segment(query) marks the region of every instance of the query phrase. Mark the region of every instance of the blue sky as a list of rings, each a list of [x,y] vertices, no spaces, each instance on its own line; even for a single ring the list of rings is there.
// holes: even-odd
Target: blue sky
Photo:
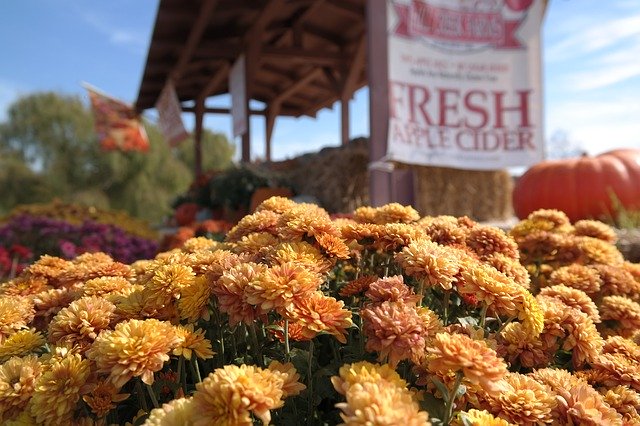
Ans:
[[[79,82],[86,81],[127,102],[135,101],[141,79],[156,12],[158,0],[115,0],[96,2],[73,0],[6,0],[0,6],[0,42],[3,50],[0,59],[0,121],[6,119],[6,107],[21,94],[51,90],[86,96]],[[558,130],[566,131],[570,140],[592,154],[618,147],[640,147],[640,0],[551,0],[544,25],[545,132],[548,137]],[[275,128],[272,151],[274,159],[281,159],[316,150],[320,147],[339,144],[339,108],[336,104],[335,109],[319,112],[317,119],[279,118]],[[351,133],[352,137],[368,134],[368,93],[365,89],[356,93],[351,109]],[[264,120],[255,116],[252,120],[254,157],[264,154]],[[208,115],[204,125],[211,130],[229,134],[231,129],[230,117]],[[192,127],[192,116],[185,114],[185,123]]]

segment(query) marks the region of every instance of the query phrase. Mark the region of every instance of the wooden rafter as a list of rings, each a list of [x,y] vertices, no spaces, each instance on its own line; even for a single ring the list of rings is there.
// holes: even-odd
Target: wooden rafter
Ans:
[[[319,68],[314,68],[309,72],[302,76],[293,83],[279,92],[279,93],[272,101],[273,104],[280,104],[292,95],[310,82],[318,77],[322,74],[322,70]]]

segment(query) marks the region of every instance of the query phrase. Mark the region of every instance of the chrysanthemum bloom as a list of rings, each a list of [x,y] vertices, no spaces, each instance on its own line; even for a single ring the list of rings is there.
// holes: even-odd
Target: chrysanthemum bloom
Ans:
[[[214,250],[219,247],[219,242],[205,237],[194,237],[187,240],[181,245],[181,250],[187,253],[194,253],[201,250]]]
[[[616,386],[606,391],[602,390],[604,402],[608,404],[622,416],[624,424],[632,425],[635,424],[640,424],[640,394],[626,386]]]
[[[34,416],[38,424],[53,425],[71,424],[74,409],[81,396],[89,391],[86,383],[90,374],[90,362],[76,354],[66,356],[52,364],[48,368],[37,380],[35,391],[29,404],[30,413]]]
[[[602,322],[602,332],[606,335],[618,334],[624,337],[631,337],[640,327],[640,305],[632,300],[622,296],[609,296],[604,297],[599,307],[600,311],[600,315]]]
[[[459,413],[458,418],[451,423],[454,426],[512,426],[512,424],[503,419],[494,417],[492,414],[485,410],[470,409],[469,411]]]
[[[245,254],[255,261],[260,262],[262,261],[271,253],[273,249],[279,242],[278,238],[272,234],[267,232],[253,232],[243,237],[232,246],[232,251],[239,254]]]
[[[86,297],[89,296],[95,296],[100,297],[115,293],[121,293],[132,286],[130,281],[123,277],[99,277],[87,281],[82,288],[82,295]]]
[[[195,426],[215,424],[244,425],[249,426],[253,424],[249,415],[250,411],[267,425],[271,420],[270,410],[279,408],[284,404],[283,397],[283,377],[281,373],[261,369],[255,366],[240,365],[242,366],[228,365],[214,371],[200,383],[196,384],[196,391],[193,397],[194,409],[199,417],[194,421]]]
[[[208,261],[209,263],[205,269],[204,273],[210,283],[214,283],[228,270],[244,262],[244,258],[228,250],[217,250],[212,253]]]
[[[280,214],[287,212],[298,204],[296,202],[286,197],[274,196],[264,201],[256,207],[256,212],[266,210],[274,212]]]
[[[143,286],[135,283],[130,289],[121,295],[114,295],[108,296],[109,300],[116,306],[113,322],[115,323],[130,319],[139,319],[152,318],[171,321],[177,321],[179,317],[176,304],[172,303],[166,304],[158,298],[151,299],[147,296],[147,292]]]
[[[333,376],[331,380],[334,387],[340,394],[345,395],[350,387],[357,383],[361,384],[366,382],[377,383],[388,383],[399,388],[407,388],[407,383],[392,367],[387,364],[376,364],[365,361],[362,361],[350,364],[344,364],[339,370],[339,376]]]
[[[400,223],[391,223],[377,226],[374,240],[372,244],[373,248],[389,252],[394,252],[408,245],[412,242],[421,239],[425,239],[426,235],[424,231],[416,225]]]
[[[15,331],[25,327],[33,320],[35,311],[33,302],[27,297],[16,297],[2,296],[0,299],[0,343],[9,335]]]
[[[67,343],[73,346],[78,346],[81,353],[87,350],[102,330],[108,329],[115,309],[115,305],[105,299],[97,297],[84,297],[73,302],[67,307],[62,309],[52,320],[48,329],[48,341],[51,343]]]
[[[573,229],[570,227],[570,220],[566,214],[562,211],[554,209],[540,209],[533,212],[528,215],[527,219],[533,221],[542,221],[550,223],[553,227],[549,230],[553,230],[555,232],[568,232]]]
[[[319,233],[315,235],[316,246],[330,259],[348,259],[350,256],[350,248],[341,237],[330,233]]]
[[[299,322],[289,321],[287,329],[288,329],[288,335],[289,341],[308,341],[314,338],[318,333],[309,329],[308,329],[304,323]],[[284,333],[285,321],[283,320],[275,323],[278,328],[273,328],[269,329],[269,332],[282,343],[285,343]]]
[[[624,386],[628,386],[640,392],[640,366],[637,362],[621,353],[602,353],[596,360],[591,363],[593,376],[585,378],[591,383],[612,387],[620,385]]]
[[[577,309],[585,314],[595,323],[600,323],[600,318],[598,308],[591,298],[583,291],[563,285],[555,285],[541,289],[540,294],[546,296],[557,298],[568,306]]]
[[[371,284],[365,293],[365,295],[372,303],[380,303],[385,301],[394,302],[402,302],[410,304],[418,303],[416,302],[421,298],[414,293],[413,289],[404,284],[403,277],[402,275],[390,276],[392,277],[381,278]]]
[[[419,213],[411,206],[404,206],[398,203],[390,203],[373,209],[373,223],[380,224],[403,223],[409,223],[417,221],[420,217]]]
[[[423,239],[412,242],[399,253],[395,255],[395,259],[403,269],[406,274],[425,281],[425,284],[432,286],[437,286],[445,290],[449,290],[453,288],[453,284],[456,280],[456,276],[460,272],[461,266],[460,258],[455,251],[449,248],[428,240]]]
[[[191,322],[195,322],[201,319],[210,320],[209,300],[212,294],[212,288],[209,284],[208,280],[206,276],[197,276],[190,285],[183,287],[180,292],[180,297],[178,301],[178,311],[181,319],[186,319]]]
[[[174,328],[181,342],[173,349],[172,354],[178,356],[184,356],[189,361],[194,353],[199,359],[208,359],[213,357],[214,353],[211,346],[211,342],[205,338],[204,332],[201,328],[194,331],[194,324],[189,324],[185,326],[180,325]]]
[[[474,340],[465,335],[459,334],[438,333],[431,342],[431,347],[427,347],[428,356],[428,370],[441,375],[446,375],[451,373],[462,372],[464,376],[464,381],[482,387],[486,392],[491,393],[500,391],[499,381],[507,374],[506,363],[498,357],[495,351],[487,346],[486,341]]]
[[[283,382],[282,386],[283,394],[283,398],[286,398],[290,396],[295,396],[307,388],[305,385],[299,382],[300,376],[292,363],[287,363],[283,364],[277,361],[273,361],[269,364],[268,368],[276,377],[280,377]]]
[[[513,322],[506,326],[500,334],[498,342],[497,354],[509,362],[510,365],[519,365],[528,368],[547,366],[553,355],[546,351],[542,341],[538,338],[532,338],[523,328],[521,323]]]
[[[602,280],[602,284],[599,296],[608,296],[612,295],[619,296],[626,296],[632,299],[636,299],[640,294],[640,282],[636,281],[632,274],[622,266],[602,265],[593,265],[592,268],[596,270]]]
[[[640,346],[631,340],[624,338],[620,336],[609,336],[606,340],[602,350],[603,353],[621,353],[626,357],[640,363]]]
[[[467,234],[469,229],[465,227],[461,227],[458,223],[457,218],[450,216],[438,216],[434,217],[423,217],[418,223],[424,230],[427,236],[427,238],[439,244],[447,246],[451,245],[456,246],[464,246]]]
[[[554,408],[556,420],[562,424],[591,425],[595,426],[604,424],[621,425],[622,421],[616,410],[607,405],[600,394],[592,387],[583,380],[572,375],[567,370],[544,368],[531,373],[530,376],[540,383],[549,387],[557,396],[558,405]]]
[[[380,225],[378,225],[367,223],[350,223],[340,226],[340,231],[341,237],[348,241],[352,241],[365,246],[371,246],[376,238],[377,238]]]
[[[294,299],[294,303],[290,306],[290,310],[281,313],[284,317],[290,321],[296,322],[303,326],[302,334],[311,338],[316,334],[324,332],[333,335],[336,339],[342,343],[346,343],[347,328],[350,328],[353,324],[351,311],[345,308],[343,301],[339,301],[332,297],[327,297],[321,292],[314,292],[309,295],[299,299]]]
[[[229,315],[229,323],[232,327],[241,322],[246,324],[250,324],[259,316],[258,308],[247,301],[246,292],[248,285],[265,271],[267,266],[250,262],[239,264],[226,271],[216,283],[212,290],[217,299],[217,305],[220,311]]]
[[[24,356],[42,347],[46,343],[44,338],[40,332],[36,332],[35,329],[26,329],[15,332],[5,339],[0,345],[0,363],[4,362],[10,358],[16,356]]]
[[[247,302],[258,307],[261,312],[265,314],[275,309],[287,309],[293,303],[295,299],[302,299],[308,296],[317,290],[322,282],[322,278],[316,273],[294,263],[285,263],[268,268],[258,275],[252,280],[248,282],[244,290]]]
[[[105,381],[100,381],[91,392],[83,396],[83,399],[91,409],[92,413],[96,415],[99,418],[103,417],[110,411],[116,407],[117,403],[124,401],[129,397],[129,394],[120,394],[118,389],[112,383]]]
[[[179,264],[162,265],[155,269],[149,281],[141,283],[145,286],[144,290],[145,296],[149,299],[150,303],[161,304],[169,304],[178,297],[182,289],[192,284],[195,279],[195,274],[190,266]]]
[[[48,284],[48,282],[44,277],[27,275],[21,275],[6,282],[0,284],[0,296],[31,296],[47,289],[51,288]]]
[[[549,387],[538,382],[532,378],[518,373],[508,373],[501,382],[504,387],[502,392],[486,395],[487,408],[492,414],[515,424],[532,425],[551,423],[553,411],[557,405],[555,394]]]
[[[412,391],[395,386],[387,382],[376,383],[370,382],[352,384],[346,394],[346,402],[336,404],[337,408],[341,409],[341,417],[346,425],[385,425],[430,426],[429,415],[426,411],[421,411],[415,395]]]
[[[5,422],[15,417],[18,413],[24,409],[35,390],[35,386],[36,382],[42,373],[42,367],[36,356],[31,355],[23,358],[14,357],[0,365],[0,421]]]
[[[371,224],[375,223],[376,208],[368,206],[362,206],[357,208],[354,212],[354,221],[361,223],[371,223]]]
[[[56,287],[59,285],[58,281],[58,277],[72,265],[72,262],[66,260],[55,256],[43,255],[35,262],[23,271],[22,275],[27,275],[45,278],[49,285]]]
[[[391,366],[395,367],[400,361],[416,357],[425,350],[425,334],[423,328],[423,320],[419,315],[415,303],[407,303],[403,301],[386,301],[381,303],[369,305],[361,310],[361,314],[363,321],[363,331],[367,338],[366,343],[366,350],[378,352],[378,360],[387,360]]]
[[[531,280],[529,273],[525,267],[517,260],[511,258],[501,253],[495,253],[488,256],[483,260],[487,263],[492,266],[500,272],[511,278],[525,289],[529,289]]]
[[[169,358],[169,352],[179,344],[180,340],[171,324],[153,319],[145,320],[131,320],[118,323],[113,331],[105,330],[97,337],[93,345],[86,353],[87,357],[95,362],[99,373],[109,374],[109,381],[119,389],[133,377],[140,377],[145,384],[152,384],[154,380],[154,372],[161,370],[164,364]]]
[[[194,426],[194,419],[198,417],[198,413],[194,409],[193,399],[183,397],[171,401],[162,405],[161,407],[152,409],[147,419],[144,424],[144,426]]]
[[[599,239],[614,245],[618,239],[616,232],[611,226],[596,220],[579,220],[573,224],[574,228],[574,234],[580,236],[585,236]]]
[[[484,259],[494,254],[502,254],[517,261],[520,257],[516,241],[499,228],[490,226],[479,226],[474,227],[468,231],[465,242],[468,247]]]
[[[326,234],[333,235],[337,237],[340,236],[340,232],[327,213],[323,211],[306,207],[301,205],[281,215],[278,221],[278,235],[284,241],[301,241],[310,238],[314,238],[319,235]]]
[[[551,286],[558,285],[563,285],[583,291],[588,295],[592,297],[599,292],[603,282],[598,271],[588,266],[577,264],[572,264],[570,265],[559,268],[550,275],[548,284]]]
[[[633,276],[636,281],[640,281],[640,263],[633,263],[628,261],[624,261],[622,265],[622,268],[628,272]]]
[[[537,264],[561,261],[562,264],[569,264],[578,259],[581,253],[579,249],[574,244],[573,240],[578,237],[571,236],[571,239],[565,235],[555,234],[550,232],[538,231],[520,237],[514,236],[513,229],[511,234],[516,240],[518,244],[521,258],[520,261],[524,264]]]
[[[267,210],[261,210],[242,218],[227,234],[225,241],[230,242],[237,242],[244,236],[256,232],[265,232],[276,235],[278,222],[281,215],[275,212]]]
[[[358,296],[367,291],[367,290],[372,283],[377,281],[380,278],[377,276],[369,275],[365,275],[351,281],[344,285],[339,291],[339,295],[343,297]]]
[[[575,244],[580,251],[579,263],[586,264],[597,264],[620,265],[624,262],[624,257],[616,247],[615,245],[596,238],[581,236],[574,236]]]
[[[334,263],[322,254],[319,249],[306,242],[287,242],[281,243],[274,247],[267,257],[267,261],[273,265],[277,264],[292,263],[297,264],[321,274],[325,274],[332,268]]]
[[[104,253],[85,253],[72,260],[71,266],[62,273],[57,279],[60,285],[66,287],[92,279],[104,276],[121,276],[128,279],[133,278],[134,272],[128,265],[115,261],[108,255]]]

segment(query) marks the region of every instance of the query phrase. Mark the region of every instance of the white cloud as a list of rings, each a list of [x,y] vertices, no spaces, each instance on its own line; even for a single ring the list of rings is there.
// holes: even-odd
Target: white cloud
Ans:
[[[115,45],[122,46],[135,53],[141,53],[145,52],[147,45],[147,41],[145,33],[143,31],[120,28],[104,19],[92,13],[88,13],[83,16],[84,21],[97,31],[108,37],[109,42]]]

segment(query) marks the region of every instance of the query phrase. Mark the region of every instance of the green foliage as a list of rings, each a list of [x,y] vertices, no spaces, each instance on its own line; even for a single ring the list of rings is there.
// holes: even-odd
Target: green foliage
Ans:
[[[616,194],[611,191],[610,195],[614,212],[613,217],[604,219],[605,221],[620,229],[633,229],[640,228],[640,211],[626,209]]]
[[[157,127],[149,122],[144,123],[152,147],[148,153],[128,152],[102,152],[94,133],[92,111],[77,97],[48,92],[32,94],[18,99],[9,109],[6,122],[0,124],[0,213],[6,213],[18,204],[49,201],[55,197],[68,202],[92,204],[102,208],[122,209],[133,215],[156,223],[170,212],[170,203],[179,194],[185,191],[193,177],[193,141],[184,141],[179,148],[173,149],[167,144]],[[234,147],[223,136],[205,131],[203,138],[204,167],[224,168],[230,165]]]
[[[234,210],[248,209],[252,195],[257,188],[269,186],[269,180],[250,167],[244,166],[230,169],[225,172],[214,177],[210,183],[211,197],[211,204],[215,206],[224,207]]]

